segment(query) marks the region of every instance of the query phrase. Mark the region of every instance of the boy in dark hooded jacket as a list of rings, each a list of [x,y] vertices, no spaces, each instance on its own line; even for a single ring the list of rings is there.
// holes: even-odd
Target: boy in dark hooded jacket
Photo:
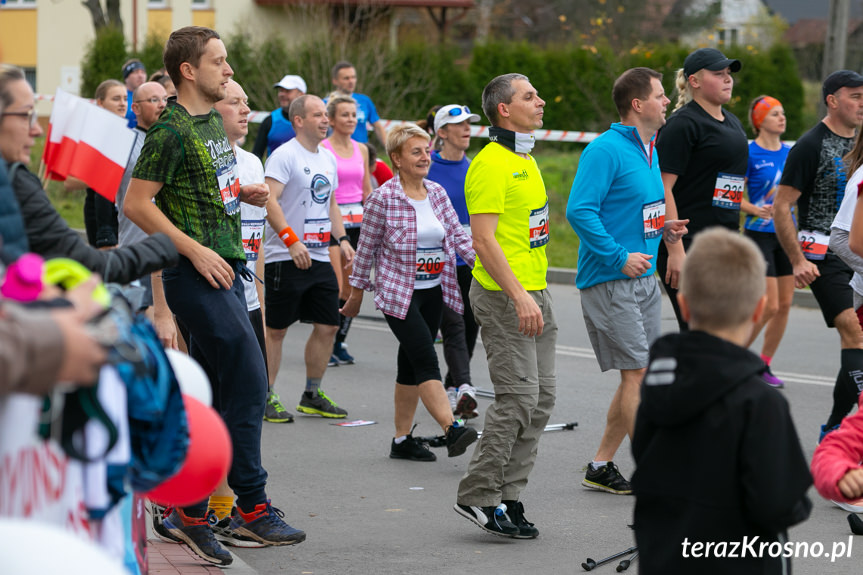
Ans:
[[[755,574],[790,573],[790,560],[795,544],[787,542],[787,528],[808,518],[812,506],[805,494],[812,481],[785,398],[761,379],[767,366],[754,354],[742,347],[765,308],[765,262],[753,241],[717,227],[698,234],[688,252],[680,278],[679,306],[692,331],[665,335],[652,346],[650,363],[645,376],[632,446],[637,468],[632,481],[636,498],[634,531],[640,554],[640,573]]]

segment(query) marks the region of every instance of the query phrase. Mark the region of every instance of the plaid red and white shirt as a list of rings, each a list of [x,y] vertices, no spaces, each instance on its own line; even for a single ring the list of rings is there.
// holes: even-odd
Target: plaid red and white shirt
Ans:
[[[415,286],[417,241],[416,213],[401,185],[400,177],[397,175],[371,193],[364,203],[363,221],[357,249],[349,282],[351,286],[368,291],[374,290],[376,308],[389,315],[402,319],[406,317]],[[463,228],[444,188],[425,178],[423,182],[433,211],[445,230],[443,245],[446,262],[440,276],[444,303],[458,313],[463,313],[464,307],[456,277],[456,251],[471,268],[476,256],[472,246],[472,238]],[[370,282],[370,271],[375,266],[375,283]]]

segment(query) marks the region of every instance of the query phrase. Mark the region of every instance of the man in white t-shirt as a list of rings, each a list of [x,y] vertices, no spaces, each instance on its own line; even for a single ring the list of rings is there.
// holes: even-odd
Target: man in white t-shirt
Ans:
[[[241,202],[242,239],[249,274],[244,277],[245,298],[250,319],[266,362],[267,356],[264,331],[263,314],[261,303],[264,298],[263,282],[255,279],[264,277],[263,235],[266,219],[266,208]],[[228,84],[226,98],[216,103],[214,107],[222,115],[224,128],[235,153],[241,184],[264,184],[264,168],[259,158],[237,145],[238,141],[248,134],[248,117],[251,111],[248,105],[248,99],[242,87],[232,79]],[[270,385],[267,398],[264,420],[277,423],[290,423],[294,418],[285,409]]]
[[[330,263],[328,247],[331,235],[335,236],[348,264],[352,261],[354,251],[344,230],[340,210],[332,194],[338,185],[335,155],[319,145],[326,138],[329,125],[325,105],[321,99],[312,95],[303,95],[292,102],[288,113],[297,136],[275,150],[266,163],[265,176],[271,192],[267,206],[267,222],[264,247],[266,261],[265,272],[266,327],[270,386],[272,390],[280,367],[283,341],[288,327],[297,321],[314,324],[305,348],[306,386],[297,410],[302,413],[331,418],[345,418],[348,412],[338,406],[319,387],[327,366],[339,322],[338,282]]]

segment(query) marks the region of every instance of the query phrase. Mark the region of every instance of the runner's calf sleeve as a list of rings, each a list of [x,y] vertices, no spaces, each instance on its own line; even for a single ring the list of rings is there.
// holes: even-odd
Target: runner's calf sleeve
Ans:
[[[842,349],[840,371],[837,378],[833,393],[833,408],[827,423],[828,428],[838,425],[841,421],[851,410],[856,403],[863,386],[863,349]]]

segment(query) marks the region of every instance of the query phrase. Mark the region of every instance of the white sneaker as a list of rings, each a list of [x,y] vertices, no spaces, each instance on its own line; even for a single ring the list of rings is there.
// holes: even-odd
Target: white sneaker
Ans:
[[[831,500],[836,506],[846,511],[853,513],[863,513],[863,499],[860,499],[848,502],[843,502],[835,500]]]
[[[454,388],[447,388],[446,391],[449,401],[452,413],[455,413],[457,402],[457,390]]]
[[[477,403],[475,389],[472,385],[466,383],[460,385],[458,389],[456,405],[454,409],[454,413],[466,419],[474,418],[479,415],[476,411]]]

